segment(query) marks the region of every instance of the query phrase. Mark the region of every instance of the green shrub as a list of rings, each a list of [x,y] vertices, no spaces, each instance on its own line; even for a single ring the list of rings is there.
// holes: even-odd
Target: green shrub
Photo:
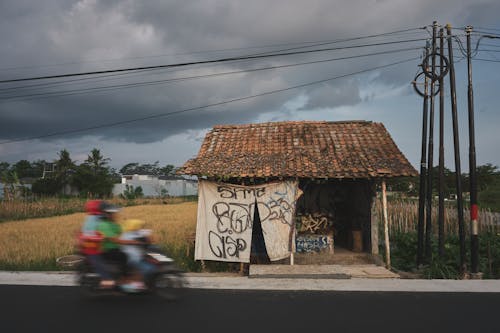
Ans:
[[[392,266],[400,270],[407,271],[411,271],[415,267],[417,250],[417,233],[403,233],[401,232],[391,236],[391,260]],[[385,250],[381,247],[381,254]]]
[[[421,272],[425,278],[434,279],[456,279],[460,278],[460,244],[458,235],[448,235],[445,240],[443,257],[438,256],[438,242],[437,237],[431,237],[432,247],[432,256],[430,262],[424,266]],[[393,267],[398,270],[405,271],[416,271],[417,232],[409,232],[407,233],[394,233],[391,237],[391,262]],[[500,278],[500,234],[492,232],[485,232],[479,235],[479,271],[483,273],[483,278]],[[466,264],[470,269],[470,239],[466,238]],[[381,253],[385,250],[380,247]]]

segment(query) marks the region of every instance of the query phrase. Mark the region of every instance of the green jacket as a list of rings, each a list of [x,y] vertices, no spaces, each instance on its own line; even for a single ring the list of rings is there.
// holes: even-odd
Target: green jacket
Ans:
[[[104,238],[102,245],[102,251],[108,251],[114,249],[118,249],[119,245],[108,238],[117,238],[121,235],[122,231],[121,226],[117,223],[105,220],[103,220],[98,223],[97,231],[101,232]]]

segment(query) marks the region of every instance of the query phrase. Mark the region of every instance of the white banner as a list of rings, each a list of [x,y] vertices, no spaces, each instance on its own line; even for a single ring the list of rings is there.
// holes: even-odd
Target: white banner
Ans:
[[[295,203],[298,196],[297,181],[291,181],[253,186],[241,186],[200,180],[198,190],[199,194],[195,252],[195,260],[210,260],[249,263],[251,247],[253,218],[256,202],[258,207],[267,253],[271,261],[287,258],[293,249],[291,246],[294,223]]]

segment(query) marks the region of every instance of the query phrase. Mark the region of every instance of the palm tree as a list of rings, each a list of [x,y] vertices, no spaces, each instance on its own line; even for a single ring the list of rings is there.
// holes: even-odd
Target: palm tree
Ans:
[[[85,193],[90,198],[101,198],[107,196],[111,193],[113,187],[114,179],[111,174],[108,166],[109,158],[104,158],[99,149],[94,148],[87,157],[87,158],[78,168],[75,180],[75,184],[81,192]]]
[[[70,154],[65,148],[58,153],[59,158],[56,162],[56,177],[60,183],[62,190],[63,194],[67,194],[67,185],[71,184],[72,179],[72,175],[75,171],[76,167],[70,156]]]
[[[85,162],[91,169],[94,176],[95,176],[105,169],[107,169],[107,165],[110,160],[109,158],[104,158],[99,149],[94,148],[88,156]]]

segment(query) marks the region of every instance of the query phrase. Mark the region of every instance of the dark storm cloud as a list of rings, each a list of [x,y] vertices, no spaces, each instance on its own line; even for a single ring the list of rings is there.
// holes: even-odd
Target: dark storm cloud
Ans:
[[[23,101],[5,102],[2,109],[2,136],[7,139],[15,139],[20,137],[19,128],[23,129],[24,137],[35,137],[54,132],[63,132],[109,124],[133,121],[129,124],[96,129],[88,132],[76,132],[75,135],[95,134],[105,139],[141,143],[157,141],[169,136],[180,133],[188,129],[200,129],[210,127],[218,123],[239,123],[249,121],[259,114],[248,110],[270,111],[279,107],[289,94],[283,93],[279,96],[270,96],[227,105],[223,104],[207,108],[197,108],[206,105],[214,104],[237,97],[252,95],[266,90],[280,87],[280,83],[273,83],[272,76],[268,80],[259,78],[261,87],[254,91],[251,86],[234,90],[234,83],[239,80],[226,79],[211,86],[200,83],[179,84],[162,87],[134,89],[132,94],[128,90],[102,95],[98,94]]]
[[[476,3],[472,3],[462,9],[463,18],[463,22],[472,26],[476,25],[480,27],[491,27],[499,24],[498,15],[500,11],[500,3],[496,1],[490,1],[492,2]]]
[[[353,105],[361,101],[359,94],[359,86],[354,80],[350,80],[336,89],[331,86],[332,85],[323,84],[312,89],[307,93],[308,101],[300,109],[304,110],[322,108],[329,108],[333,106]],[[354,95],[357,98],[353,98]]]
[[[498,13],[499,6],[495,1],[474,5],[465,5],[466,1],[455,2],[456,9],[450,7],[450,1],[254,1],[107,1],[87,0],[71,1],[13,1],[0,3],[1,68],[26,66],[30,68],[0,71],[2,79],[89,70],[179,62],[261,52],[253,49],[212,53],[198,53],[173,57],[148,57],[153,55],[178,54],[202,50],[212,50],[304,41],[332,40],[416,27],[431,23],[434,17],[443,16],[441,24],[451,19],[456,25],[466,24],[465,19],[478,20],[485,15],[493,22],[493,12]],[[29,137],[170,113],[241,97],[254,95],[349,73],[417,55],[419,51],[410,53],[299,67],[291,69],[261,72],[114,91],[100,94],[89,94],[52,98],[9,101],[1,99],[9,94],[0,91],[0,138],[6,140]],[[73,133],[72,139],[84,134],[95,135],[107,140],[143,143],[157,141],[188,130],[204,129],[220,123],[240,123],[253,121],[263,114],[278,110],[289,100],[299,95],[307,96],[307,102],[301,109],[328,108],[355,104],[361,101],[359,80],[348,78],[259,98],[118,126],[99,129],[86,133]],[[141,76],[132,79],[89,83],[85,85],[70,84],[52,88],[53,91],[162,79],[252,68],[335,57],[330,55],[299,56],[262,61],[198,67],[181,73]],[[408,83],[417,69],[414,62],[380,74],[376,79],[383,83],[398,86]],[[367,52],[371,50],[357,50],[352,52],[337,52],[339,56]],[[30,67],[49,64],[58,66]],[[14,94],[26,94],[23,89]],[[407,35],[414,38],[421,35]]]

